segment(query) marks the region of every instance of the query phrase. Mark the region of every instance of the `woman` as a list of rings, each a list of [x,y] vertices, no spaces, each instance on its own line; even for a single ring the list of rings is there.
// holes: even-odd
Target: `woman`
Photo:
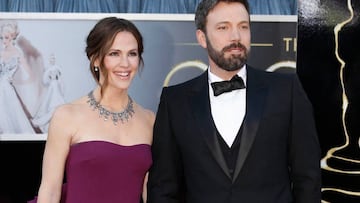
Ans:
[[[63,202],[70,203],[86,202],[90,203],[94,202],[111,203],[115,202],[130,203],[140,202],[142,192],[145,199],[146,174],[152,162],[150,148],[152,141],[152,131],[154,120],[154,113],[141,107],[128,94],[128,89],[139,68],[143,63],[142,57],[143,49],[142,36],[134,24],[127,20],[110,17],[99,21],[91,31],[87,38],[86,52],[90,62],[90,68],[98,86],[87,95],[71,103],[62,105],[56,109],[51,120],[43,160],[42,178],[37,203]],[[66,173],[66,191],[62,190],[64,169]],[[61,199],[61,195],[66,192],[66,196]]]
[[[22,80],[27,80],[29,77],[29,69],[22,52],[15,45],[15,43],[19,33],[18,27],[16,21],[3,21],[0,28],[2,44],[2,48],[0,52],[0,115],[1,113],[0,122],[0,133],[35,133],[29,117],[31,117],[24,104],[21,100],[16,89],[13,84],[15,74],[21,72],[23,76]]]

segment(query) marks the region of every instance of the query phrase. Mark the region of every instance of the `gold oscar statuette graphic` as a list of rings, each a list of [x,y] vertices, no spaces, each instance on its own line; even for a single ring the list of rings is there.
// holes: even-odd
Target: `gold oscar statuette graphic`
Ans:
[[[350,139],[350,136],[359,136],[357,135],[349,135],[348,129],[345,120],[347,108],[349,103],[344,83],[344,71],[346,63],[339,55],[339,33],[345,25],[352,21],[354,17],[354,12],[352,6],[351,0],[347,0],[347,5],[350,15],[350,17],[344,21],[338,24],[334,27],[335,43],[335,55],[340,64],[339,75],[342,91],[342,125],[344,133],[344,138],[345,142],[340,146],[334,147],[328,150],[325,156],[321,161],[321,167],[323,170],[331,172],[337,174],[348,175],[346,176],[360,175],[360,161],[350,157],[348,157],[341,152],[350,146],[356,146],[359,150],[360,146],[360,139]],[[348,189],[338,188],[335,186],[329,187],[322,188],[322,193],[327,192],[333,192],[356,197],[360,197],[360,191],[352,191]],[[347,169],[336,166],[330,161],[340,161],[345,164],[355,166],[355,168],[351,169]],[[351,143],[351,140],[357,140],[359,143]],[[328,201],[322,200],[323,203],[328,203]]]

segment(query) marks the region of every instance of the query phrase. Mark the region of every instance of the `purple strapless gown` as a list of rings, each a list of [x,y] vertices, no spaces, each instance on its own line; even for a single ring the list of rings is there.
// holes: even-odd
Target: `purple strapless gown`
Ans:
[[[144,178],[146,173],[152,164],[151,151],[150,145],[144,144],[129,146],[124,146],[105,141],[88,141],[72,145],[66,163],[66,191],[63,191],[63,198],[61,202],[70,203],[130,203],[139,203],[141,198]]]

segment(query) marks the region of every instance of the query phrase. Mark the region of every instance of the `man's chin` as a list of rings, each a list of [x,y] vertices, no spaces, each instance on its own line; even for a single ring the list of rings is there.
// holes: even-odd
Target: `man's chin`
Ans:
[[[230,72],[239,71],[243,66],[242,64],[241,66],[231,67],[227,66],[229,67],[221,67],[222,69],[228,72]]]

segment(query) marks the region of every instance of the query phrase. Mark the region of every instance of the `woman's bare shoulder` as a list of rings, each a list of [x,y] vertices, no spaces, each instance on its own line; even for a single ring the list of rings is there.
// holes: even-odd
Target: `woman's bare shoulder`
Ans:
[[[68,121],[71,120],[75,119],[77,116],[82,114],[82,110],[83,112],[85,110],[85,106],[87,106],[87,101],[85,96],[71,102],[67,103],[61,105],[56,108],[53,115],[53,119],[59,119]]]
[[[146,121],[151,123],[152,124],[153,124],[155,120],[155,116],[154,112],[149,109],[147,109],[138,104],[136,104],[136,106],[140,115],[146,119]]]

